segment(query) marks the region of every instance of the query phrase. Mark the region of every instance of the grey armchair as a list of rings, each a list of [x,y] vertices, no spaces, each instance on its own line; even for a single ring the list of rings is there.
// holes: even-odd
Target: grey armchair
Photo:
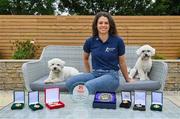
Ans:
[[[79,71],[83,72],[83,64],[82,57],[83,51],[82,46],[58,46],[52,45],[44,48],[39,60],[33,61],[28,62],[23,64],[22,68],[23,76],[25,82],[25,86],[27,90],[44,90],[44,88],[53,87],[58,87],[63,91],[67,91],[66,87],[65,86],[65,82],[60,82],[52,84],[45,84],[43,81],[48,77],[49,71],[47,66],[47,62],[51,59],[56,57],[61,59],[65,61],[67,66],[69,66],[76,67]],[[120,85],[117,91],[124,90],[128,91],[139,90],[151,90],[149,91],[155,90],[159,90],[163,91],[164,86],[166,78],[167,78],[167,72],[168,68],[166,63],[162,61],[153,61],[153,64],[152,69],[149,75],[149,76],[151,80],[142,81],[138,81],[134,83],[126,83],[120,72]],[[135,51],[140,47],[136,46],[126,46],[126,55],[127,63],[128,67],[133,67],[137,59],[137,54],[136,56]]]

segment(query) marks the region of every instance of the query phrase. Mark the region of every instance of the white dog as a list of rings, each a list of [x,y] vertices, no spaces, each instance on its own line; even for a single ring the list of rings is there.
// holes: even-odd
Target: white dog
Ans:
[[[148,45],[143,45],[143,46],[139,48],[136,52],[138,56],[139,56],[135,65],[130,71],[129,77],[132,78],[138,77],[136,76],[137,74],[140,79],[141,80],[149,80],[148,73],[150,72],[152,65],[152,60],[151,58],[154,54],[155,56],[155,49]]]
[[[63,81],[72,76],[79,74],[79,71],[73,67],[65,67],[64,64],[65,66],[65,61],[62,60],[57,58],[54,58],[48,61],[48,66],[50,70],[50,73],[48,79],[47,79],[43,82],[47,83],[51,83],[56,82]]]

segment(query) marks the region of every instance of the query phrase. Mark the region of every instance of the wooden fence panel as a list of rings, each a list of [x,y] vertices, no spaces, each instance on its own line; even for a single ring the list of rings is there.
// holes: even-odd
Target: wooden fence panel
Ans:
[[[3,59],[10,59],[12,55],[14,50],[13,43],[17,40],[23,41],[26,40],[33,40],[41,47],[38,52],[38,56],[41,54],[42,48],[48,45],[83,45],[85,39],[91,35],[91,31],[92,23],[94,16],[26,16],[22,15],[20,16],[0,15],[0,54]],[[179,57],[180,47],[180,16],[113,16],[114,20],[115,20],[119,35],[123,38],[125,43],[128,45],[139,45],[148,44],[155,48],[157,54],[165,56],[168,59],[175,59]]]

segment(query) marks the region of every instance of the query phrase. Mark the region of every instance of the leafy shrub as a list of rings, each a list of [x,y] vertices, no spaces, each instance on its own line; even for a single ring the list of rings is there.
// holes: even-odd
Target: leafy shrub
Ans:
[[[156,54],[151,58],[154,59],[161,59],[162,60],[167,59],[165,57],[161,55]]]
[[[15,47],[15,51],[12,57],[14,59],[30,59],[35,58],[35,54],[37,50],[39,47],[39,46],[34,44],[34,41],[26,40],[28,41],[16,41],[13,43]]]

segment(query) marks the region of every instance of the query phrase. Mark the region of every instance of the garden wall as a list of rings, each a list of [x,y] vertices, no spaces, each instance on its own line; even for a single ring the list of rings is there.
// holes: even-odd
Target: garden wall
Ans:
[[[3,90],[8,90],[21,89],[25,89],[24,85],[24,81],[22,76],[22,72],[21,68],[23,63],[29,61],[27,60],[0,60],[0,89]],[[180,91],[180,60],[166,60],[164,61],[168,63],[168,80],[166,80],[165,89],[167,91]]]

